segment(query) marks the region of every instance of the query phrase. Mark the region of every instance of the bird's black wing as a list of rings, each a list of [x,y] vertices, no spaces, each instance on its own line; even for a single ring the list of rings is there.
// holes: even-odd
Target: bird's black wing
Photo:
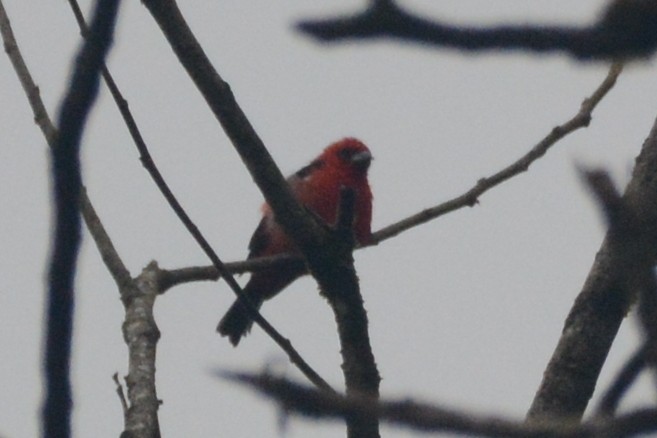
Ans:
[[[251,238],[248,246],[249,252],[248,259],[254,258],[259,256],[266,247],[268,246],[269,238],[266,231],[267,226],[266,222],[268,219],[267,217],[263,217]]]

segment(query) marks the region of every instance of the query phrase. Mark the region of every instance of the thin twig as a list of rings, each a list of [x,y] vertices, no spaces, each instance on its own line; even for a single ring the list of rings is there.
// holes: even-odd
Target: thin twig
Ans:
[[[212,262],[213,266],[240,300],[248,304],[253,321],[259,325],[282,349],[288,356],[291,362],[314,384],[319,388],[329,391],[333,391],[330,385],[309,365],[292,345],[290,341],[282,335],[252,306],[239,285],[232,275],[225,267],[221,260],[195,224],[178,201],[155,165],[147,149],[140,148],[140,159],[173,210]]]
[[[118,377],[118,373],[114,373],[112,378],[116,385],[116,392],[118,396],[122,406],[124,417],[124,421],[125,423],[128,413],[128,404],[124,392],[123,387]]]
[[[613,64],[606,77],[590,97],[584,100],[577,114],[566,122],[552,129],[550,133],[521,158],[505,168],[488,177],[482,178],[468,191],[448,201],[434,207],[429,208],[409,217],[375,232],[372,237],[373,245],[397,235],[404,231],[459,209],[476,205],[480,196],[494,187],[527,170],[529,166],[544,155],[557,142],[574,131],[589,125],[592,112],[607,93],[613,86],[622,70],[622,64]]]
[[[294,348],[289,340],[282,336],[250,303],[245,297],[239,285],[195,224],[186,212],[169,187],[156,165],[140,132],[126,101],[106,66],[103,65],[101,73],[116,103],[140,154],[140,160],[173,210],[213,264],[213,267],[227,283],[233,291],[249,310],[253,319],[287,354],[290,359],[309,380],[319,387],[328,390],[332,390],[328,384],[302,357]],[[82,34],[85,35],[88,31],[78,4],[75,0],[69,0]],[[162,292],[175,283],[165,281]],[[158,281],[158,285],[164,284]]]
[[[6,51],[21,84],[25,92],[34,115],[34,120],[42,132],[50,148],[54,148],[57,137],[57,132],[46,110],[38,89],[27,67],[18,47],[7,17],[6,12],[0,0],[0,30]],[[97,215],[84,187],[81,196],[81,212],[84,220],[98,248],[100,253],[110,272],[118,285],[125,284],[131,280],[130,274],[124,265]]]
[[[263,257],[234,262],[228,262],[223,265],[232,275],[282,268],[298,270],[305,266],[305,261],[302,256],[291,254],[280,255]],[[215,266],[192,267],[167,270],[163,268],[160,277],[160,287],[163,292],[174,286],[190,282],[203,281],[215,281],[221,278]]]
[[[4,48],[15,70],[33,111],[35,121],[42,131],[48,142],[51,147],[55,144],[56,138],[56,129],[50,119],[40,97],[39,89],[33,80],[18,47],[5,9],[0,0],[0,31],[4,44]]]

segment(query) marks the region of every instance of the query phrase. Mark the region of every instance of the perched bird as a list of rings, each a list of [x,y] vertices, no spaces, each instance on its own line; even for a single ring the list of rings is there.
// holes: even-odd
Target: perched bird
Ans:
[[[372,157],[368,148],[360,141],[354,138],[345,138],[328,146],[317,158],[287,179],[293,194],[298,201],[329,225],[333,225],[336,220],[339,206],[341,186],[351,188],[355,195],[353,230],[356,241],[361,244],[368,242],[371,236],[372,196],[367,177],[368,171]],[[249,243],[249,259],[287,253],[298,253],[298,249],[277,222],[269,205],[265,203],[262,208],[263,216]],[[304,266],[294,268],[278,268],[253,273],[243,290],[255,308],[259,309],[264,301],[273,297],[295,280],[306,273]],[[242,337],[248,333],[253,322],[243,304],[236,300],[219,323],[217,330],[222,336],[228,336],[231,343],[236,346]]]

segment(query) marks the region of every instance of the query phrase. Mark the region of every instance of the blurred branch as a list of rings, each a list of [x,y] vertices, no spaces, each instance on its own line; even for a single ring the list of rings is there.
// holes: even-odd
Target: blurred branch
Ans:
[[[613,200],[618,196],[602,185],[600,198],[609,200],[605,209],[616,218],[609,230],[582,289],[566,319],[561,337],[546,370],[542,381],[527,416],[532,421],[566,417],[581,417],[594,390],[600,371],[623,318],[627,313],[633,297],[628,291],[636,291],[640,286],[636,279],[644,279],[645,275],[657,258],[657,120],[637,157],[632,177],[621,199]]]
[[[646,365],[646,349],[644,345],[638,352],[635,352],[625,364],[603,396],[596,411],[596,417],[609,417],[613,416],[618,407],[623,396],[629,389]]]
[[[94,16],[88,38],[83,45],[76,59],[73,74],[61,107],[58,125],[59,133],[51,150],[55,209],[55,221],[49,277],[49,289],[47,301],[47,324],[45,348],[45,366],[46,392],[43,410],[43,432],[46,437],[70,437],[71,394],[70,381],[70,355],[73,327],[74,290],[77,256],[80,243],[80,201],[82,186],[79,156],[81,138],[90,111],[97,95],[100,67],[110,47],[119,4],[119,0],[99,0],[94,6]]]
[[[130,403],[129,409],[125,398],[120,397],[124,408],[126,431],[150,437],[159,436],[159,428],[157,418],[158,401],[155,390],[155,349],[157,341],[157,328],[152,317],[152,302],[139,296],[141,291],[138,286],[145,283],[133,280],[117,252],[89,199],[86,190],[82,187],[80,202],[82,216],[105,264],[119,288],[128,316],[124,328],[129,349],[130,363],[129,361],[128,392]],[[36,120],[51,148],[56,148],[57,131],[52,124],[34,83],[17,46],[0,0],[0,28],[7,51],[21,83],[26,92]],[[153,375],[144,374],[142,370],[149,370]],[[151,297],[148,293],[150,289],[146,289],[145,298]],[[145,320],[139,321],[136,316],[142,316]]]
[[[582,28],[559,26],[500,26],[492,28],[456,26],[426,19],[405,11],[392,0],[371,0],[368,8],[356,15],[316,20],[307,20],[297,23],[297,29],[309,36],[323,42],[388,38],[430,46],[451,48],[463,51],[520,50],[536,53],[560,51],[581,60],[602,59],[625,59],[651,56],[657,47],[657,4],[651,0],[621,0],[611,1],[599,20],[593,26]]]
[[[657,377],[657,279],[653,260],[651,265],[646,267],[643,272],[643,276],[637,279],[639,294],[638,313],[645,340],[645,357],[647,365],[650,365],[654,375]]]
[[[339,296],[345,290],[352,292],[356,298],[354,302],[362,304],[351,256],[351,245],[345,245],[339,234],[320,223],[295,200],[286,181],[259,137],[237,103],[229,85],[217,73],[185,21],[174,0],[146,0],[145,4],[162,30],[179,60],[201,93],[242,159],[254,180],[275,214],[277,220],[299,248],[308,263],[309,269],[317,281],[323,294],[328,297]],[[372,395],[378,395],[378,379],[355,381],[349,370],[366,368],[378,376],[372,356],[370,361],[354,367],[349,364],[342,364],[348,391],[366,392]],[[348,432],[350,436],[360,431],[362,436],[378,436],[378,427],[348,421]],[[341,341],[347,340],[354,341],[359,339],[368,345],[360,344],[361,350],[369,346],[368,336],[357,338],[352,332],[349,337],[341,337]],[[367,335],[367,323],[366,318],[361,326]],[[342,344],[343,349],[351,347]],[[365,317],[364,309],[360,316]]]
[[[657,431],[657,410],[653,409],[636,411],[613,419],[596,419],[580,424],[576,421],[558,421],[535,424],[447,409],[406,399],[399,401],[377,401],[362,397],[347,397],[336,394],[328,394],[279,378],[268,375],[257,375],[239,372],[219,372],[220,376],[252,387],[259,392],[275,400],[285,412],[298,414],[315,419],[325,419],[344,418],[355,414],[379,419],[393,425],[423,432],[457,433],[466,436],[476,436],[514,438],[579,438],[604,436],[627,437]]]

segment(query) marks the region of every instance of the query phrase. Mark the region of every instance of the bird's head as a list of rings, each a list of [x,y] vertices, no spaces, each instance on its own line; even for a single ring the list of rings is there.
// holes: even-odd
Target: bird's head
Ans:
[[[371,153],[365,144],[354,138],[346,138],[332,144],[325,149],[322,155],[323,159],[332,166],[343,169],[349,169],[358,174],[366,175],[372,159]]]

